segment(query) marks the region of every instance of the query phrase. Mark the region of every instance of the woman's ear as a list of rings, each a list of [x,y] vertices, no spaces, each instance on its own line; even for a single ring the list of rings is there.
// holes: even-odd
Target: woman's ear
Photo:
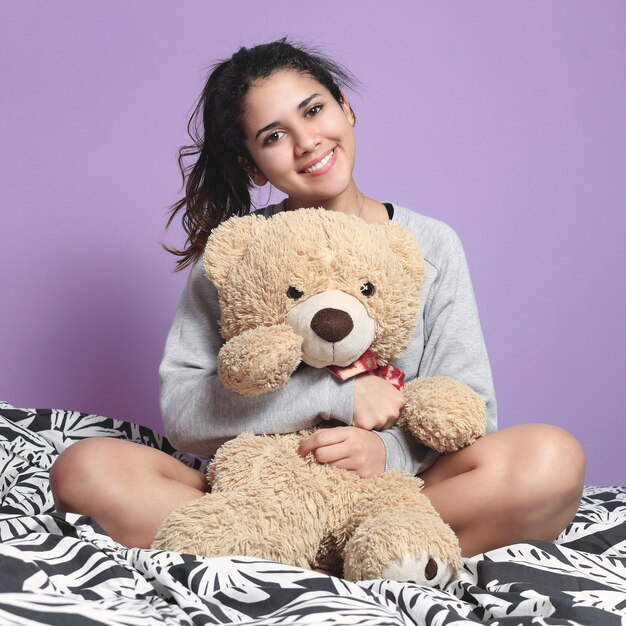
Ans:
[[[353,127],[356,126],[356,115],[354,112],[354,111],[350,105],[349,108],[351,118],[351,124]]]
[[[238,160],[239,164],[249,177],[255,185],[261,187],[267,184],[268,180],[260,170],[253,164],[243,157],[239,155]]]
[[[348,100],[343,92],[341,94],[341,106],[349,120],[351,125],[354,127],[356,124],[356,116],[353,109],[350,105]]]

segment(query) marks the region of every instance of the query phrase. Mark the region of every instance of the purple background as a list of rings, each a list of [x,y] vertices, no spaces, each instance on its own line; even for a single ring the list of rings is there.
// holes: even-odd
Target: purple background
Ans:
[[[60,407],[92,412],[160,427],[157,369],[166,335],[186,275],[172,273],[174,258],[162,251],[159,242],[182,243],[178,229],[163,233],[167,206],[179,197],[180,181],[175,159],[178,146],[186,141],[186,121],[209,64],[238,48],[287,34],[315,44],[351,68],[365,85],[352,102],[358,116],[358,181],[365,193],[401,204],[451,223],[464,240],[493,368],[503,426],[525,421],[544,421],[565,427],[579,438],[588,452],[588,484],[626,483],[624,407],[626,403],[625,263],[626,153],[626,2],[461,2],[367,1],[334,3],[244,2],[67,1],[53,3],[18,0],[0,3],[1,112],[0,397],[18,406]]]

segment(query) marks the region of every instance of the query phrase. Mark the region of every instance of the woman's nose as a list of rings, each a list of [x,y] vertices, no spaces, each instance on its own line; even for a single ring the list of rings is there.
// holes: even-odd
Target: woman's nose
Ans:
[[[320,139],[319,135],[314,128],[310,127],[300,129],[295,133],[294,148],[297,156],[300,156],[308,152],[312,152],[320,143]]]

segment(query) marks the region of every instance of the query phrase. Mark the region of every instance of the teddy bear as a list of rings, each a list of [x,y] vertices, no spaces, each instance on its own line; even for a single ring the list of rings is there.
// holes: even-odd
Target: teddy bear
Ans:
[[[403,390],[407,402],[397,423],[427,446],[444,454],[470,444],[485,433],[485,407],[480,397],[464,383],[444,377],[418,378],[403,386],[403,374],[392,365],[410,343],[420,311],[419,292],[426,274],[421,249],[409,230],[394,223],[370,224],[356,217],[321,209],[300,209],[265,217],[258,215],[230,218],[210,234],[203,258],[205,274],[217,289],[221,313],[220,330],[224,343],[218,355],[218,373],[227,389],[251,397],[282,388],[301,365],[325,369],[342,380],[367,371],[385,378]],[[317,462],[312,453],[303,458],[297,452],[300,440],[314,430],[260,436],[246,432],[222,445],[206,470],[210,492],[171,513],[160,527],[151,547],[210,556],[235,555],[257,557],[304,568],[323,568],[353,581],[382,577],[439,587],[454,576],[461,564],[459,543],[453,531],[440,517],[422,491],[422,479],[395,470],[367,480],[354,473]]]

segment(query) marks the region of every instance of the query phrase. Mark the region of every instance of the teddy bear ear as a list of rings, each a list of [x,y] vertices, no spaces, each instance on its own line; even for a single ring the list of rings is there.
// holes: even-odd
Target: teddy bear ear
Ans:
[[[417,284],[420,289],[425,276],[425,270],[422,251],[413,234],[406,228],[392,222],[389,222],[385,225],[387,238],[393,250],[401,258],[402,264],[405,269]]]
[[[255,215],[240,217],[232,217],[213,230],[208,239],[203,256],[204,271],[207,278],[216,285],[218,289],[224,284],[231,270],[243,257],[251,241],[265,225],[267,221],[263,216]]]

